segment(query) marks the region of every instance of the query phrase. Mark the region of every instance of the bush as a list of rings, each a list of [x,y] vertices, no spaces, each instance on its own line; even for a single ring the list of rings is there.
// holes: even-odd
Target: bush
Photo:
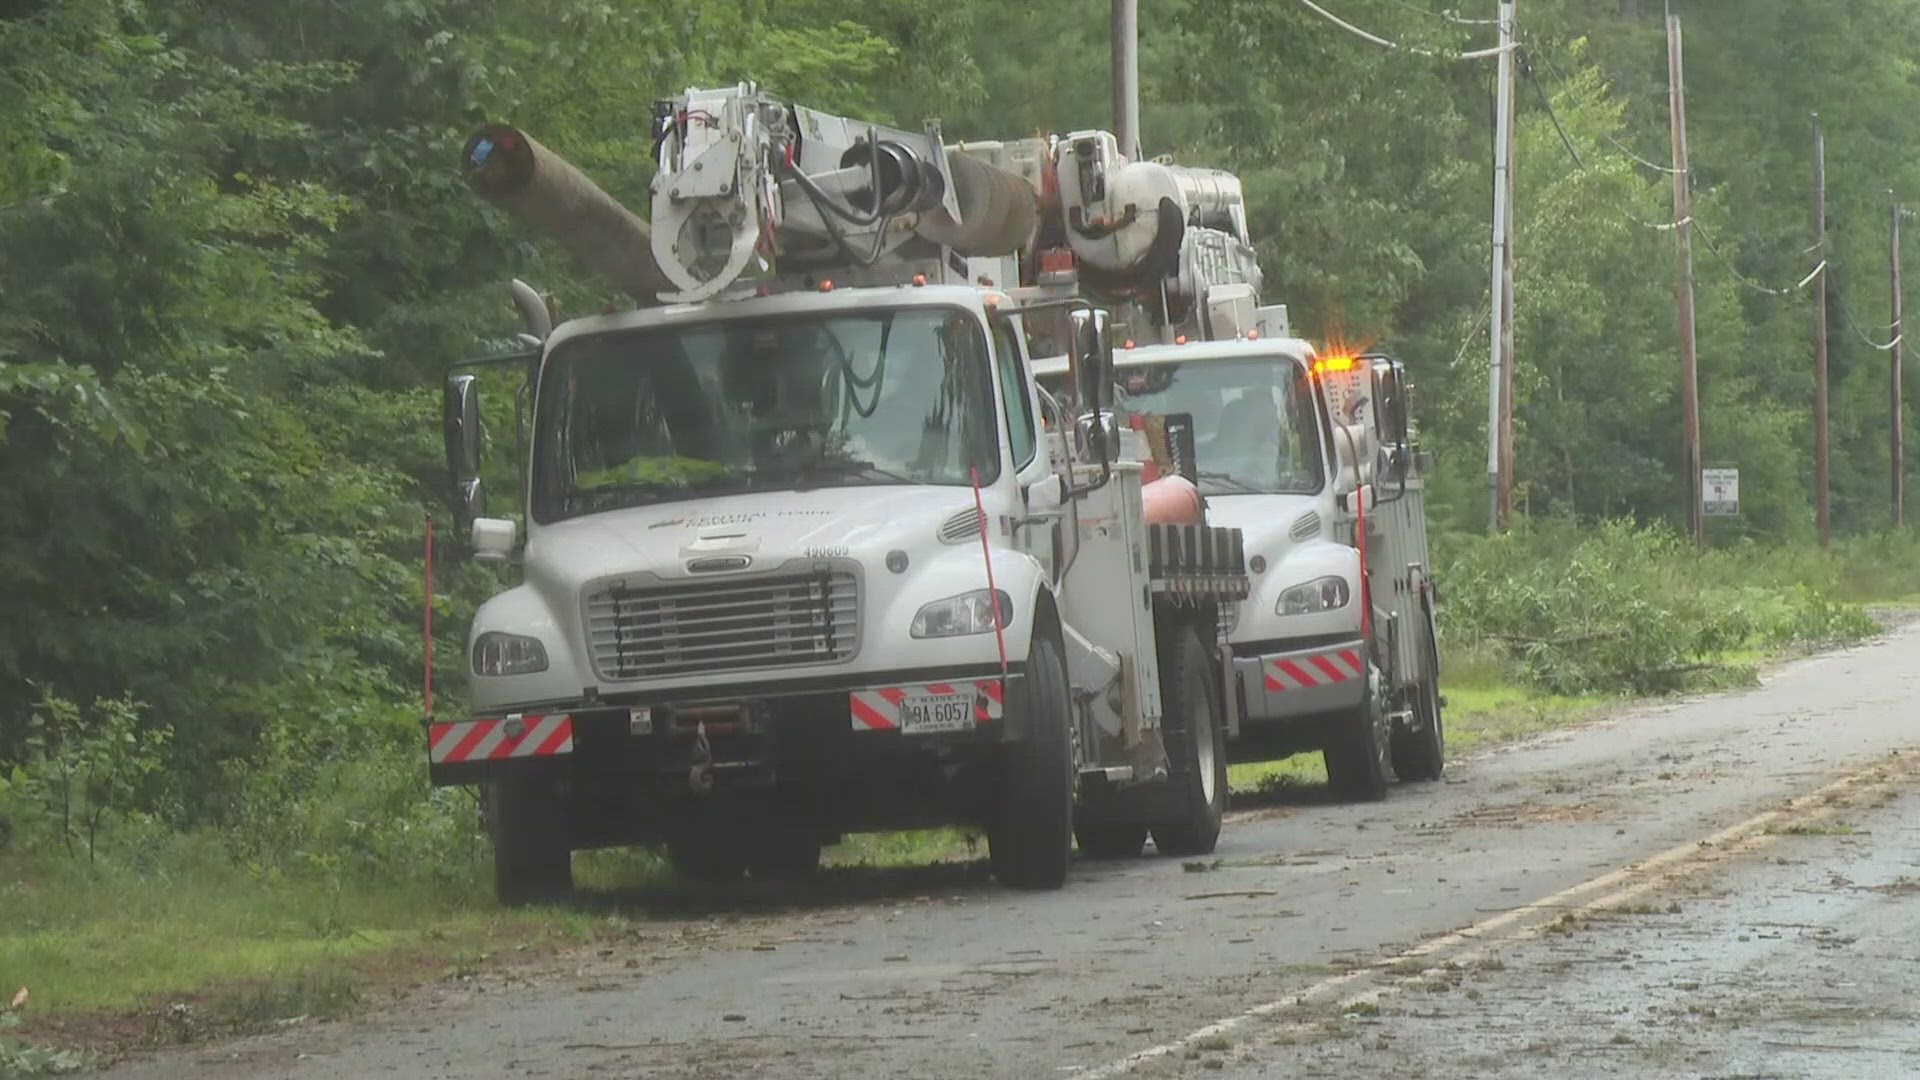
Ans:
[[[226,834],[234,856],[253,870],[275,876],[317,871],[332,881],[403,882],[468,890],[479,880],[488,858],[472,789],[430,787],[418,718],[406,707],[370,708],[354,724],[320,732],[291,717],[270,721],[262,735],[262,752],[230,770],[228,781],[236,794]]]
[[[129,697],[101,698],[85,710],[61,696],[46,692],[28,720],[24,760],[0,778],[0,844],[16,842],[28,851],[59,851],[71,857],[82,854],[94,861],[117,829],[154,825],[153,783],[163,763],[171,728],[143,726],[141,704]]]
[[[1857,552],[1829,555],[1745,546],[1699,558],[1688,541],[1661,525],[1643,527],[1622,520],[1591,524],[1561,519],[1523,522],[1511,535],[1444,539],[1440,544],[1441,632],[1454,645],[1497,647],[1531,684],[1553,693],[1653,693],[1677,690],[1727,652],[1859,639],[1874,630],[1866,613],[1833,598],[1844,582],[1861,580],[1859,567],[1887,554],[1885,547],[1862,541]]]

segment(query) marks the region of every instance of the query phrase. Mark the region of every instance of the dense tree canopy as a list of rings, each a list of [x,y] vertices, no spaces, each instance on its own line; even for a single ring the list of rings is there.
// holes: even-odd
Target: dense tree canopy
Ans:
[[[0,551],[0,762],[18,750],[18,721],[45,691],[85,698],[129,692],[173,730],[183,762],[243,757],[274,732],[347,742],[363,731],[408,731],[415,712],[420,525],[445,486],[437,451],[436,373],[450,360],[500,349],[516,326],[502,286],[511,275],[537,281],[579,312],[607,298],[558,252],[479,204],[453,168],[461,141],[482,119],[512,119],[641,207],[649,100],[682,87],[750,77],[812,104],[908,126],[936,114],[955,137],[1010,137],[1108,124],[1107,0],[1032,5],[993,0],[386,0],[331,4],[212,0],[13,0],[0,6]],[[1327,0],[1342,16],[1408,48],[1387,50],[1282,0],[1153,0],[1142,4],[1143,129],[1149,152],[1238,170],[1246,181],[1270,290],[1309,336],[1378,344],[1406,358],[1419,380],[1420,421],[1443,467],[1436,516],[1453,528],[1476,528],[1482,515],[1492,64],[1441,58],[1490,41],[1493,0]],[[1798,0],[1675,0],[1686,21],[1697,246],[1699,350],[1706,458],[1742,467],[1744,516],[1715,535],[1804,536],[1811,522],[1811,296],[1792,287],[1812,268],[1811,112],[1825,125],[1831,193],[1834,506],[1839,529],[1861,531],[1887,522],[1886,380],[1888,191],[1920,199],[1920,0],[1848,0],[1846,18]],[[1517,477],[1528,509],[1673,519],[1681,514],[1673,296],[1670,178],[1629,155],[1666,159],[1666,56],[1658,3],[1524,0],[1517,187]],[[465,565],[450,573],[443,626],[495,584],[488,571]]]

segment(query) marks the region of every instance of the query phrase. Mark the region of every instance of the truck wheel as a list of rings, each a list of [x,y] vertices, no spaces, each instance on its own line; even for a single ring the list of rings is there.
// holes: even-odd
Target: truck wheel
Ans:
[[[1412,691],[1412,703],[1416,719],[1421,725],[1421,730],[1393,737],[1392,762],[1395,774],[1403,782],[1438,781],[1444,772],[1444,732],[1439,691],[1439,664],[1431,615],[1429,611],[1425,639],[1426,669],[1422,678]]]
[[[1336,798],[1345,801],[1378,801],[1386,797],[1388,780],[1389,734],[1385,716],[1372,690],[1374,670],[1369,666],[1367,695],[1362,703],[1332,720],[1323,754],[1331,791]]]
[[[1140,855],[1148,833],[1147,826],[1140,824],[1102,824],[1098,825],[1077,825],[1074,832],[1081,852],[1085,858],[1100,860],[1129,859]]]
[[[1001,797],[996,821],[989,830],[990,857],[995,874],[1005,885],[1029,889],[1053,889],[1063,886],[1073,844],[1074,769],[1069,691],[1062,647],[1056,633],[1036,632],[1019,707],[1026,711],[1027,739],[1006,746],[1001,769]]]
[[[565,804],[556,782],[546,776],[499,781],[492,785],[490,810],[496,898],[501,902],[512,904],[567,900],[573,892],[570,841]]]
[[[1163,729],[1172,770],[1170,781],[1179,793],[1181,816],[1151,824],[1151,833],[1157,850],[1164,856],[1203,855],[1215,850],[1228,798],[1227,761],[1218,688],[1208,653],[1198,634],[1187,626],[1173,629],[1160,657],[1160,682],[1163,706]]]

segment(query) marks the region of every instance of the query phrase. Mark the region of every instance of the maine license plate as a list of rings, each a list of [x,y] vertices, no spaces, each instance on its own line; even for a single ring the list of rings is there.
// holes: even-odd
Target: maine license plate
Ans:
[[[971,694],[957,693],[948,695],[910,694],[902,698],[898,707],[901,733],[908,734],[952,732],[970,730],[974,725],[974,702]]]

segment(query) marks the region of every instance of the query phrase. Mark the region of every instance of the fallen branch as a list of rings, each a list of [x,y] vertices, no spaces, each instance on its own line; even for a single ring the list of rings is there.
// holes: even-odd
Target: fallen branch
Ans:
[[[1278,895],[1276,891],[1270,890],[1248,889],[1250,890],[1235,890],[1212,892],[1188,895],[1184,899],[1191,900],[1200,900],[1220,898],[1251,897],[1261,897]]]
[[[1563,646],[1605,640],[1619,640],[1628,636],[1623,632],[1585,634],[1559,638],[1539,638],[1510,634],[1491,634],[1486,636],[1499,641],[1519,644],[1532,645]]]

